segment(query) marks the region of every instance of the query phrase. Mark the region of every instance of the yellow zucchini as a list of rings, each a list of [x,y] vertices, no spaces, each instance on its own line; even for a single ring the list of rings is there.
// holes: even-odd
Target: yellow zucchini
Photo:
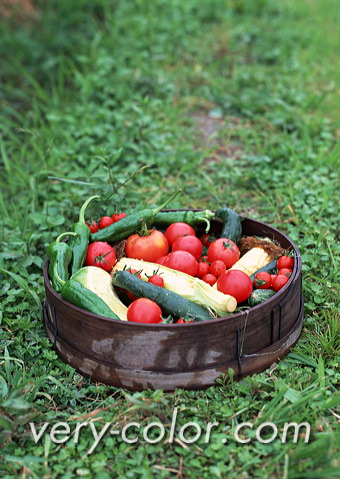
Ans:
[[[235,299],[231,296],[218,291],[205,282],[200,279],[161,265],[140,260],[123,257],[115,265],[112,272],[124,270],[133,269],[140,271],[141,278],[147,282],[148,277],[156,273],[161,275],[164,281],[164,287],[169,290],[182,296],[195,303],[203,306],[214,311],[219,316],[224,316],[232,312],[236,309],[237,303]]]

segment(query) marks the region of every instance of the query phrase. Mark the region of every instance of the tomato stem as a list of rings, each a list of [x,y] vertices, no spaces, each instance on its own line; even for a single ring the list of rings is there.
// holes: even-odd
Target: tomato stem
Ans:
[[[142,226],[140,230],[139,232],[138,230],[138,235],[142,237],[149,236],[152,232],[152,230],[148,230],[148,229],[147,225],[145,221],[142,222]]]
[[[102,262],[106,264],[107,265],[109,265],[109,263],[105,260],[106,256],[107,256],[112,253],[112,251],[108,251],[108,252],[104,254],[100,254],[95,257],[94,262],[94,263],[98,262],[96,263],[100,263]]]
[[[230,249],[236,253],[238,252],[232,247],[235,246],[230,243],[228,242],[223,242],[223,245],[225,249]]]

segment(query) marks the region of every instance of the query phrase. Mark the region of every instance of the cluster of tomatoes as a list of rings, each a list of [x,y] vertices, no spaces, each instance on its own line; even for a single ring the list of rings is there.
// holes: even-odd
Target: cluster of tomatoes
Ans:
[[[278,271],[277,274],[271,274],[265,271],[257,273],[254,280],[254,287],[257,289],[271,289],[275,291],[279,291],[288,281],[293,271],[294,264],[294,260],[292,257],[283,255],[279,258],[277,262],[277,267]]]
[[[177,222],[172,224],[166,229],[165,233],[157,232],[158,244],[152,242],[152,246],[146,256],[140,249],[129,248],[129,238],[126,247],[127,256],[154,262],[199,278],[212,286],[216,284],[217,290],[234,297],[239,304],[246,300],[252,292],[252,282],[246,274],[238,270],[229,270],[237,261],[240,256],[240,250],[234,242],[227,238],[217,238],[206,233],[197,238],[194,228],[186,223]],[[147,259],[149,253],[152,257]],[[140,237],[139,242],[143,242]]]
[[[203,235],[198,238],[193,227],[186,223],[177,222],[172,224],[163,232],[156,230],[150,230],[148,236],[140,236],[136,234],[129,237],[126,244],[126,253],[127,257],[134,258],[156,263],[185,273],[189,275],[198,277],[212,285],[216,281],[218,276],[238,260],[240,253],[235,243],[227,239],[217,239],[208,235]],[[223,242],[227,242],[227,247],[223,246]],[[203,255],[204,250],[207,254]],[[213,276],[213,272],[217,273]]]
[[[96,233],[99,229],[103,229],[112,224],[127,216],[125,213],[116,213],[111,216],[104,216],[100,218],[99,222],[94,221],[90,221],[86,223],[90,229],[91,233]]]
[[[194,228],[187,223],[178,222],[170,224],[164,233],[157,230],[152,230],[148,236],[140,236],[136,234],[129,237],[126,244],[126,256],[159,264],[201,279],[212,286],[216,283],[219,290],[227,294],[236,293],[229,290],[225,278],[229,278],[226,272],[239,258],[240,252],[236,244],[232,241],[226,238],[216,238],[207,234],[197,237]],[[233,277],[239,273],[230,273]],[[250,280],[246,276],[245,281]]]

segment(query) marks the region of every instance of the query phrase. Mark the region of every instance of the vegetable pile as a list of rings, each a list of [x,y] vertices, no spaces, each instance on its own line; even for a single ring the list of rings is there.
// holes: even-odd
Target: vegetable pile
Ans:
[[[168,323],[179,324],[195,321],[204,321],[226,316],[239,310],[255,306],[270,298],[288,282],[294,268],[294,258],[269,238],[247,237],[242,236],[241,217],[231,208],[220,208],[215,211],[161,211],[178,195],[180,189],[158,208],[136,211],[130,214],[116,213],[111,216],[103,216],[97,221],[85,220],[85,211],[90,202],[100,197],[96,196],[89,197],[80,209],[79,218],[70,231],[61,234],[47,249],[49,264],[49,275],[52,286],[64,299],[83,309],[108,318],[143,323]],[[218,235],[210,234],[210,223],[213,219],[222,226]]]

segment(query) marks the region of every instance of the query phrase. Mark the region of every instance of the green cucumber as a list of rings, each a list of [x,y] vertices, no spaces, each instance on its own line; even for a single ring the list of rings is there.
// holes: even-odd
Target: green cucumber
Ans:
[[[223,220],[223,224],[221,233],[220,238],[227,238],[237,244],[238,244],[241,238],[242,233],[242,229],[241,220],[239,216],[235,211],[231,209],[226,207],[227,208],[221,208],[216,211],[215,216]]]
[[[192,302],[176,293],[144,281],[136,276],[126,271],[116,271],[112,277],[112,281],[113,285],[127,290],[137,297],[145,297],[157,303],[161,308],[165,315],[170,315],[174,317],[180,317],[184,319],[192,319],[198,321],[203,321],[213,319],[213,317],[205,307]]]
[[[254,282],[255,276],[257,273],[262,272],[267,272],[271,274],[273,274],[276,272],[277,264],[277,260],[274,260],[269,263],[256,271],[253,275],[250,276],[251,281]]]
[[[59,276],[57,269],[57,265],[55,262],[53,273],[56,280],[59,284],[61,288],[60,293],[63,299],[83,309],[96,314],[114,319],[120,319],[112,309],[113,302],[120,302],[113,289],[110,279],[110,274],[99,268],[90,266],[81,268],[69,279],[65,281]]]
[[[250,307],[256,306],[257,305],[272,297],[276,292],[274,290],[268,289],[255,289],[253,291],[248,299],[248,303]]]
[[[102,316],[113,319],[120,319],[104,301],[103,299],[98,296],[92,291],[85,287],[82,283],[75,280],[70,279],[61,287],[61,294],[62,298],[79,307],[83,309],[96,314]]]

